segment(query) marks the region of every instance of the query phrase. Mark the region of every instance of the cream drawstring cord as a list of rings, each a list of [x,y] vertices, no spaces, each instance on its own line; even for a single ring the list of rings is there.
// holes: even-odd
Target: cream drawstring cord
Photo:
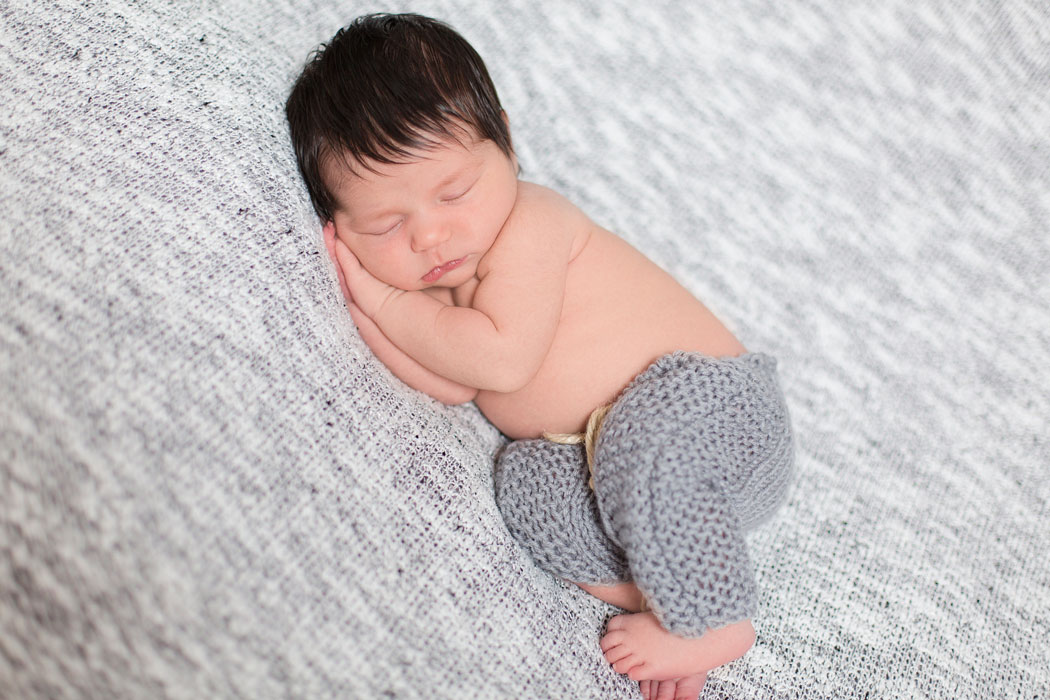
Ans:
[[[543,438],[559,444],[584,444],[590,478],[587,485],[594,490],[594,450],[603,420],[613,404],[607,404],[595,409],[589,416],[586,427],[585,432],[568,434],[564,433],[542,433]]]

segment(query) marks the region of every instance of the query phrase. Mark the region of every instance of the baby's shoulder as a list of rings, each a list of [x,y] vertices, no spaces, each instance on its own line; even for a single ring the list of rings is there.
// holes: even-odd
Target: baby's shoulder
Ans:
[[[547,187],[530,182],[520,181],[518,185],[518,197],[513,211],[508,221],[508,227],[514,235],[523,235],[536,242],[554,239],[569,241],[574,253],[579,246],[579,242],[587,240],[594,225],[587,215],[567,198],[561,194]]]
[[[590,233],[591,221],[566,198],[552,189],[519,180],[516,200],[513,208],[497,238],[487,252],[478,267],[479,276],[484,277],[494,270],[519,272],[533,263],[540,268],[570,263]]]
[[[518,181],[518,194],[514,213],[530,221],[535,220],[560,221],[567,223],[589,220],[584,213],[567,198],[554,190],[544,186],[524,181]]]

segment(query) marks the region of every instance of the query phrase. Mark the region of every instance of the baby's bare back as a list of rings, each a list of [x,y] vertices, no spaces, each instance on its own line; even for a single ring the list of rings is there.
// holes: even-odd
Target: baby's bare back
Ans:
[[[573,256],[569,265],[562,314],[550,351],[533,379],[523,389],[508,393],[481,391],[475,399],[479,408],[502,432],[515,439],[539,437],[544,431],[556,433],[581,432],[592,409],[613,400],[629,381],[660,356],[677,350],[696,351],[715,356],[739,355],[745,349],[724,326],[701,302],[649,259],[620,238],[592,223],[574,234]]]

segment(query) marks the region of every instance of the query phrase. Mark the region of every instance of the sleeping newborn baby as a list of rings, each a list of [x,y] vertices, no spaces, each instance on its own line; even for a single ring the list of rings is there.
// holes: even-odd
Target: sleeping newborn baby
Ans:
[[[415,15],[371,15],[359,18],[310,57],[286,104],[296,154],[354,320],[368,346],[403,382],[446,403],[474,402],[490,421],[513,440],[498,457],[495,474],[497,500],[509,530],[540,566],[630,613],[611,618],[600,646],[614,670],[640,682],[643,696],[697,696],[709,670],[743,655],[755,641],[751,618],[758,602],[743,534],[773,512],[788,486],[792,454],[790,428],[772,357],[748,352],[705,306],[658,266],[550,189],[520,180],[508,122],[481,59],[464,39],[444,24]],[[583,434],[585,445],[566,437]]]

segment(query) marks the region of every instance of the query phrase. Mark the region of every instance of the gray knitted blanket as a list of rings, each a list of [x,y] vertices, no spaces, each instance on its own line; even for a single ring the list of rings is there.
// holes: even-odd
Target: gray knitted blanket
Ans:
[[[714,310],[747,346],[776,356],[797,439],[796,484],[773,521],[748,539],[760,594],[755,649],[710,675],[704,698],[1046,698],[1050,693],[1050,467],[1050,10],[1041,0],[697,3],[572,0],[565,2],[215,2],[3,0],[0,17],[0,698],[633,698],[638,686],[610,671],[597,646],[605,620],[617,611],[540,571],[508,534],[493,500],[492,463],[503,439],[472,405],[447,408],[400,384],[365,347],[346,312],[291,153],[281,104],[309,50],[364,10],[411,9],[451,21],[484,56],[509,114],[525,178],[554,187],[666,268]]]

